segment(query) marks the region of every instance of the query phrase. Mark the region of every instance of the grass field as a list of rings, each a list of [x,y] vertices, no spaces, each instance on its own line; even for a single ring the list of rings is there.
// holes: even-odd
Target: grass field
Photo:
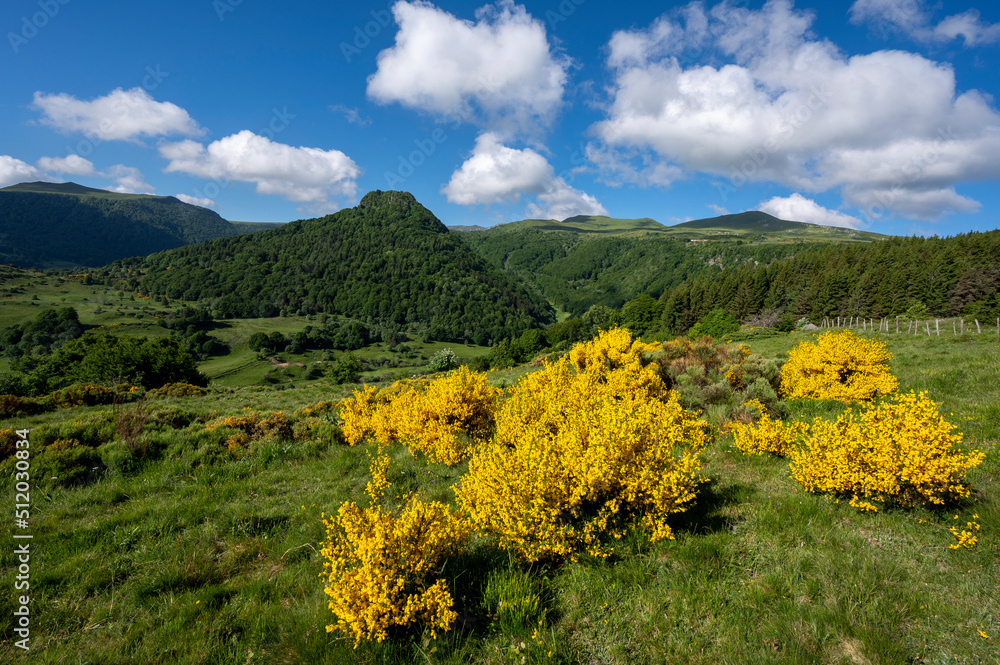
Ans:
[[[34,271],[18,270],[13,276],[0,280],[0,329],[34,319],[42,310],[73,306],[77,311],[81,322],[91,333],[102,332],[150,337],[170,336],[171,331],[158,324],[160,319],[185,303],[178,302],[165,304],[141,294],[121,292],[102,285],[84,285],[84,273],[61,277]],[[299,354],[281,354],[280,361],[263,358],[248,348],[248,339],[256,332],[280,332],[289,337],[309,326],[321,325],[316,317],[293,317],[220,320],[210,334],[229,344],[231,349],[228,354],[209,358],[199,363],[199,369],[219,387],[239,387],[257,385],[299,386],[315,383],[314,379],[305,379],[309,366],[341,356],[340,352],[311,351]],[[460,360],[488,354],[489,347],[453,343],[409,341],[404,352],[380,342],[353,353],[356,357],[369,362],[373,368],[362,373],[363,379],[372,380],[391,374],[406,376],[423,373],[430,357],[441,349],[450,348]],[[0,357],[0,371],[6,371],[10,364],[9,359]],[[265,374],[270,372],[271,380],[265,381]]]
[[[790,479],[786,460],[741,455],[724,436],[710,443],[704,454],[705,484],[693,509],[672,518],[676,539],[651,545],[642,533],[630,533],[615,556],[550,567],[523,568],[481,542],[445,567],[460,615],[455,629],[437,638],[403,631],[382,644],[353,644],[324,627],[333,621],[321,584],[322,514],[362,495],[369,474],[366,450],[329,441],[263,443],[234,459],[196,420],[188,427],[148,426],[149,459],[136,463],[122,455],[119,441],[99,449],[109,468],[100,478],[70,488],[41,478],[31,493],[31,652],[16,649],[9,619],[3,626],[0,661],[49,663],[803,663],[996,663],[1000,636],[1000,481],[1000,343],[986,335],[951,339],[887,335],[901,389],[927,390],[965,434],[964,445],[987,451],[986,461],[970,475],[975,491],[970,501],[941,511],[891,509],[870,515],[804,491]],[[294,410],[312,402],[341,398],[345,388],[314,384],[292,390],[221,386],[202,396],[153,401],[164,422],[253,410]],[[414,490],[447,501],[462,469],[430,464],[396,447],[391,475],[397,497]],[[37,427],[32,436],[106,413],[109,408],[92,406],[2,422],[2,427]],[[518,620],[501,619],[486,580],[539,598],[541,609]],[[16,563],[9,535],[0,551],[4,594],[0,594],[0,613],[12,617]],[[946,527],[975,519],[981,525],[980,544],[975,550],[950,550],[953,538]],[[807,334],[797,333],[749,343],[769,358],[782,355]],[[831,416],[843,408],[839,404],[791,402],[793,417]],[[493,381],[509,384],[528,369],[493,374]]]

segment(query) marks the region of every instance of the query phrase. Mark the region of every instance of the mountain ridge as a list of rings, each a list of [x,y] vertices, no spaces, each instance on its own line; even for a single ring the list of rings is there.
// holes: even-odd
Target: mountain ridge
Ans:
[[[554,320],[552,307],[474,251],[409,193],[373,191],[366,195],[358,205],[324,217],[294,221],[273,230],[185,246],[116,264],[120,275],[144,273],[128,285],[151,295],[202,303],[223,317],[251,318],[290,314],[305,316],[313,314],[343,315],[396,330],[424,326],[421,333],[428,339],[482,343],[511,336]]]
[[[121,193],[87,187],[72,182],[56,183],[38,181],[16,184],[0,189],[0,262],[31,268],[67,268],[98,267],[126,257],[142,255],[212,239],[259,231],[263,228],[231,223],[210,209],[186,203],[172,196]]]
[[[486,227],[475,225],[461,225],[449,227],[453,230],[465,233],[501,233],[531,229],[552,232],[585,233],[611,235],[644,233],[659,234],[692,240],[712,238],[721,239],[726,236],[761,236],[778,240],[783,238],[838,242],[869,241],[889,237],[885,235],[843,227],[780,219],[762,211],[746,211],[741,213],[730,214],[678,223],[673,225],[665,225],[651,218],[626,219],[603,216],[576,215],[560,221],[554,220],[527,219]]]

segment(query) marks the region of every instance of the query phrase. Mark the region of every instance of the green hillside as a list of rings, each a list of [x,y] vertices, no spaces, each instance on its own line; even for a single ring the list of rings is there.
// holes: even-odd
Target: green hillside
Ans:
[[[282,227],[285,224],[281,222],[256,222],[230,221],[229,223],[233,225],[239,234],[255,233],[261,231],[270,230]]]
[[[620,219],[603,216],[574,216],[561,221],[530,219],[487,227],[472,225],[450,227],[453,231],[503,233],[528,230],[609,235],[652,233],[689,240],[725,239],[759,242],[813,241],[820,242],[866,242],[888,237],[880,234],[802,222],[781,220],[759,210],[690,221],[668,226],[650,218]]]
[[[832,242],[866,242],[889,237],[884,235],[847,228],[821,225],[809,223],[783,220],[759,211],[748,211],[740,213],[696,220],[677,224],[666,228],[667,232],[678,237],[686,237],[692,239],[716,237],[734,237],[761,240],[806,240]]]
[[[664,307],[662,327],[669,330],[684,331],[714,309],[725,309],[739,319],[764,310],[778,310],[819,321],[826,317],[893,317],[911,310],[911,317],[965,317],[995,324],[1000,314],[1000,230],[945,238],[896,237],[877,242],[835,245],[799,245],[799,251],[785,261],[737,264],[720,271],[701,273],[660,294]]]
[[[530,229],[545,231],[565,231],[579,233],[614,234],[644,231],[664,231],[667,227],[649,218],[633,219],[619,219],[602,216],[586,216],[581,215],[568,218],[562,221],[530,219],[490,227],[489,231],[499,232],[518,231]]]
[[[236,235],[240,231],[213,211],[185,203],[173,197],[115,193],[81,186],[74,183],[37,183],[14,185],[0,190],[0,262],[26,267],[50,268],[95,267],[129,256],[139,256],[187,244]]]
[[[276,229],[158,253],[141,260],[124,261],[108,270],[109,276],[124,277],[130,288],[208,306],[222,318],[322,313],[343,315],[395,329],[413,330],[426,339],[472,341],[479,344],[515,335],[553,320],[551,306],[481,258],[408,193],[372,191],[357,206],[322,218],[296,221]]]

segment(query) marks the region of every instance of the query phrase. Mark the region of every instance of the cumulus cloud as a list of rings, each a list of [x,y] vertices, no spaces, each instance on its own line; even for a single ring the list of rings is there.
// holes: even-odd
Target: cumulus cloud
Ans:
[[[615,77],[607,118],[591,128],[605,145],[592,154],[610,164],[621,161],[620,178],[630,181],[643,173],[650,182],[680,173],[701,172],[727,178],[721,185],[734,190],[751,181],[774,181],[806,193],[839,188],[848,202],[865,207],[881,195],[880,214],[913,215],[918,209],[925,220],[951,212],[969,210],[973,202],[953,192],[956,183],[1000,177],[1000,161],[989,158],[1000,150],[1000,116],[990,99],[976,91],[957,92],[953,68],[904,51],[884,51],[847,57],[832,43],[811,36],[812,13],[795,10],[788,0],[770,0],[760,11],[722,3],[708,11],[695,2],[680,12],[662,17],[648,28],[615,33],[609,43],[608,65]],[[697,64],[706,61],[718,62],[717,66]],[[889,201],[885,191],[897,192]]]
[[[63,158],[53,157],[42,157],[37,161],[37,165],[42,171],[84,176],[93,176],[96,172],[93,163],[86,159],[75,154],[70,154]]]
[[[378,69],[368,80],[367,95],[382,103],[396,102],[437,115],[506,131],[529,130],[548,123],[561,103],[570,60],[554,52],[548,41],[544,23],[528,14],[524,7],[509,0],[501,0],[495,5],[487,5],[477,10],[475,22],[460,19],[426,2],[397,2],[391,10],[399,27],[394,45],[378,54]]]
[[[860,219],[843,213],[825,208],[811,199],[805,197],[798,193],[794,193],[787,197],[780,197],[776,196],[759,204],[757,209],[784,220],[806,222],[816,224],[857,229],[864,225]]]
[[[207,208],[214,208],[216,204],[215,201],[209,198],[201,198],[184,194],[176,194],[175,197],[182,202]]]
[[[528,205],[529,216],[550,219],[563,219],[578,214],[603,215],[608,213],[596,198],[572,187],[561,177],[555,176],[553,168],[543,156],[530,148],[516,149],[503,145],[496,133],[486,132],[478,137],[472,154],[452,176],[449,182],[442,190],[449,202],[466,205],[519,202],[523,196],[532,196],[536,199]]]
[[[8,155],[0,155],[0,187],[4,187],[28,181],[47,180],[52,180],[46,177],[39,170],[23,161]]]
[[[609,213],[600,202],[593,196],[571,186],[561,177],[557,177],[547,183],[545,188],[537,197],[538,202],[528,204],[528,215],[533,218],[561,220],[577,215],[600,216],[605,216]]]
[[[144,176],[138,168],[119,164],[111,166],[107,171],[99,174],[100,175],[114,179],[115,185],[105,188],[106,190],[119,193],[150,194],[155,194],[156,188],[146,182]]]
[[[33,106],[43,113],[42,122],[62,132],[80,132],[92,138],[103,140],[137,140],[143,137],[167,136],[171,135],[200,136],[204,131],[189,115],[185,110],[170,102],[157,102],[142,88],[123,89],[118,88],[107,95],[90,101],[80,100],[66,93],[54,94],[35,93]]]
[[[919,0],[855,0],[849,11],[852,23],[858,24],[867,23],[878,31],[897,30],[918,41],[926,43],[941,42],[949,42],[961,36],[966,46],[973,46],[1000,41],[1000,24],[983,23],[978,12],[974,8],[958,14],[948,16],[934,25],[931,11]]]
[[[159,149],[161,156],[170,161],[165,172],[179,172],[227,183],[232,180],[255,183],[257,193],[281,196],[291,201],[309,205],[303,209],[328,211],[337,209],[330,197],[356,197],[356,181],[362,170],[342,151],[303,147],[296,147],[276,142],[247,130],[237,133],[205,145],[192,140],[163,144]]]
[[[442,190],[449,202],[465,205],[490,204],[504,201],[517,202],[523,194],[539,194],[553,177],[553,168],[543,156],[530,148],[514,149],[503,145],[496,134],[487,132],[478,137],[472,154],[452,176],[449,183]]]

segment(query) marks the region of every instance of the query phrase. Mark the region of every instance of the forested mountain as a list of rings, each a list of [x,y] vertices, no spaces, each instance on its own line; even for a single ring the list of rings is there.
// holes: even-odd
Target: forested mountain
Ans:
[[[656,297],[687,280],[700,275],[717,275],[724,269],[746,264],[765,263],[795,255],[814,245],[798,243],[747,243],[740,241],[694,243],[655,233],[642,234],[596,235],[566,232],[557,234],[534,228],[510,231],[462,234],[463,239],[496,267],[512,272],[541,293],[554,304],[575,315],[580,315],[595,304],[616,308],[643,292]]]
[[[74,183],[38,183],[17,184],[0,190],[0,262],[26,267],[48,268],[100,266],[125,257],[138,256],[211,239],[236,235],[243,232],[213,211],[169,197],[115,193],[81,186]]]
[[[931,316],[966,316],[995,321],[1000,315],[1000,230],[945,238],[894,237],[874,243],[803,248],[792,257],[782,261],[738,264],[719,273],[702,273],[663,293],[663,329],[682,332],[716,308],[725,309],[740,319],[764,309],[779,309],[816,320],[826,317],[879,317],[900,315],[912,307]]]
[[[419,328],[426,339],[467,340],[480,344],[511,336],[554,320],[550,305],[480,257],[408,193],[374,191],[366,195],[356,207],[321,218],[293,222],[273,230],[183,247],[119,263],[109,271],[144,292],[210,306],[219,317],[250,317],[318,313],[338,314],[385,326]]]

